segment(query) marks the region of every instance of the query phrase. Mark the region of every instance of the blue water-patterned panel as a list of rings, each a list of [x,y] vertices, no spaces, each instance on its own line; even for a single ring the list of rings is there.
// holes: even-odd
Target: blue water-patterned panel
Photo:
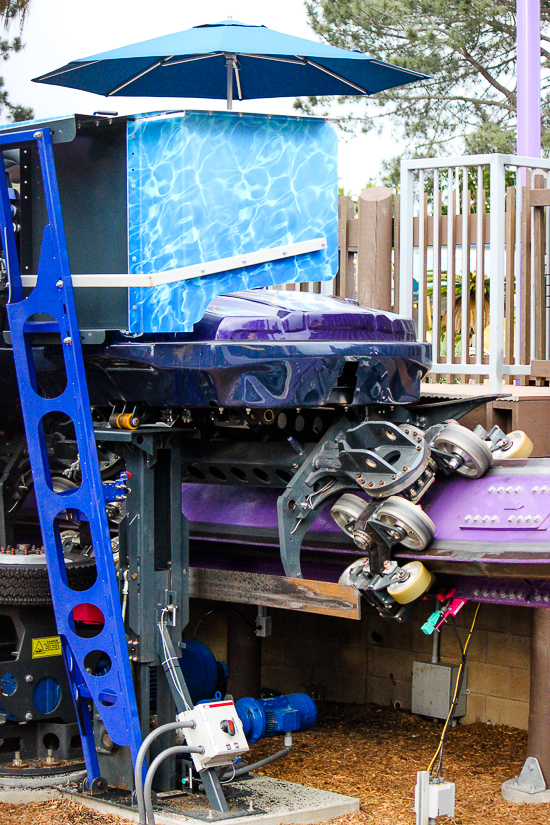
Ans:
[[[333,128],[321,120],[224,112],[189,112],[168,117],[140,117],[128,122],[128,177],[129,273],[152,273],[325,236],[327,250],[162,286],[130,289],[129,299],[131,333],[188,331],[201,319],[211,298],[230,292],[290,282],[319,281],[333,278],[337,270],[337,139]]]

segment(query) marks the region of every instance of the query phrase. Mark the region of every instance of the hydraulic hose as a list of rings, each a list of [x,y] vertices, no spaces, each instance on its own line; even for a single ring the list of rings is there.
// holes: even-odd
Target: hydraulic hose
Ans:
[[[162,762],[167,758],[176,754],[204,753],[204,747],[173,746],[161,752],[153,761],[150,766],[146,776],[143,792],[145,800],[146,819],[142,820],[140,812],[139,825],[155,825],[155,821],[152,800],[152,784],[156,771]]]
[[[186,728],[194,728],[196,724],[192,721],[175,721],[161,726],[152,731],[144,740],[137,754],[134,770],[135,787],[139,813],[139,819],[140,825],[145,825],[146,821],[146,816],[145,805],[143,797],[143,765],[146,754],[152,742],[164,732]]]
[[[283,749],[263,759],[251,764],[244,765],[227,774],[223,775],[222,780],[225,780],[229,777],[231,777],[229,781],[233,781],[233,779],[251,772],[251,771],[259,769],[287,755],[290,751],[290,746]]]

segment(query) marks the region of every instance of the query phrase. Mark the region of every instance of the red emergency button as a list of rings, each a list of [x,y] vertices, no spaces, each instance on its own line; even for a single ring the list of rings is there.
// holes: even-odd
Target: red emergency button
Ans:
[[[222,720],[220,724],[222,731],[229,735],[234,736],[236,732],[234,721],[231,718],[226,720]]]

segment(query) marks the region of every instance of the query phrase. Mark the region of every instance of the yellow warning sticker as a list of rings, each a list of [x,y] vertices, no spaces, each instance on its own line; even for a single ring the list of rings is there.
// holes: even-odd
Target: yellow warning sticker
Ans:
[[[59,636],[55,636],[53,637],[49,637],[32,639],[32,658],[42,658],[62,655],[62,650],[61,641]]]

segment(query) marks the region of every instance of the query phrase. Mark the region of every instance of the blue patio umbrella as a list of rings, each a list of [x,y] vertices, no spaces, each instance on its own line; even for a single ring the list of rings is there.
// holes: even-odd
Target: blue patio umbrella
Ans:
[[[260,25],[247,25],[231,19],[220,23],[197,26],[185,31],[167,35],[73,61],[62,67],[34,79],[39,82],[79,89],[108,97],[125,96],[227,99],[227,107],[231,108],[234,97],[240,100],[281,97],[336,95],[369,95],[394,87],[424,79],[425,75],[383,62],[359,52],[345,50],[274,31]]]

